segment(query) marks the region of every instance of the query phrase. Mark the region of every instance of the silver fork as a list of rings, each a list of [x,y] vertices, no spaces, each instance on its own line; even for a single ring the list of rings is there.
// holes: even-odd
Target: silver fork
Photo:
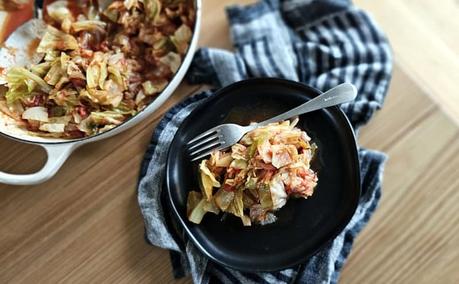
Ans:
[[[357,97],[357,89],[351,83],[343,83],[314,98],[303,104],[291,110],[269,119],[258,123],[245,126],[234,124],[224,124],[214,127],[190,140],[187,144],[192,161],[198,160],[208,155],[215,150],[222,150],[236,144],[244,135],[250,131],[268,124],[285,120],[310,112],[320,109],[352,101]]]

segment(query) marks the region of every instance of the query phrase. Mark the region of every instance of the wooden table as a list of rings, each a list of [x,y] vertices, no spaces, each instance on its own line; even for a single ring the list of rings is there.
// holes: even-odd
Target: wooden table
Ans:
[[[65,282],[70,283],[104,282],[133,283],[190,283],[191,279],[173,280],[167,251],[146,245],[143,238],[143,223],[137,203],[136,184],[140,163],[154,127],[167,109],[202,87],[182,84],[162,109],[139,125],[128,131],[110,139],[85,146],[77,150],[53,179],[41,185],[32,187],[16,187],[0,185],[0,282],[43,283]],[[459,283],[459,130],[424,93],[416,82],[409,77],[397,62],[392,84],[384,107],[361,133],[359,140],[363,146],[387,152],[390,156],[385,172],[383,196],[380,207],[356,242],[341,277],[342,283]],[[0,138],[0,170],[26,174],[37,169],[44,163],[45,156],[40,148]],[[232,1],[205,1],[201,45],[230,48],[223,7]]]

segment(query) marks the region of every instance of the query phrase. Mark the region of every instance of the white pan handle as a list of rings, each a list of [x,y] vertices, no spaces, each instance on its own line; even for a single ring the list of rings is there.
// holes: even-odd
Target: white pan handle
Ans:
[[[66,144],[46,145],[40,145],[46,150],[47,154],[47,161],[43,168],[39,171],[35,173],[29,174],[11,174],[5,173],[0,171],[0,183],[8,184],[13,185],[33,185],[42,183],[53,177],[70,155],[80,144],[76,143],[70,143]]]

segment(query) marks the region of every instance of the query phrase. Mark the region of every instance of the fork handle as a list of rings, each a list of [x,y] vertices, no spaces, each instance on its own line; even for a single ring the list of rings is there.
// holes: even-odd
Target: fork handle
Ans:
[[[355,86],[349,83],[343,83],[314,98],[303,104],[291,110],[269,119],[258,123],[256,127],[264,126],[268,124],[285,120],[310,112],[320,109],[344,103],[349,102],[355,99],[357,95],[357,90]]]

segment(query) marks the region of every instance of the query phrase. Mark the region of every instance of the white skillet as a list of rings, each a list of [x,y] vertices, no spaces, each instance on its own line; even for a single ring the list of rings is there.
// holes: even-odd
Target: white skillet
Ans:
[[[201,19],[201,0],[195,0],[196,14],[196,19],[193,34],[189,48],[180,67],[171,81],[160,95],[149,105],[135,116],[122,124],[106,132],[91,137],[76,139],[66,139],[46,138],[33,136],[17,126],[14,120],[0,111],[0,134],[18,142],[38,145],[44,148],[47,154],[47,161],[43,168],[36,173],[26,174],[11,174],[0,171],[0,183],[15,185],[30,185],[42,183],[53,177],[74,150],[85,144],[108,138],[124,131],[134,126],[153,113],[170,97],[181,81],[190,65],[197,46]],[[6,48],[0,49],[0,68],[8,68],[14,66],[23,66],[34,60],[28,53],[27,48],[33,40],[43,35],[43,22],[37,19],[33,19],[26,23],[15,31],[8,39],[5,43]]]

